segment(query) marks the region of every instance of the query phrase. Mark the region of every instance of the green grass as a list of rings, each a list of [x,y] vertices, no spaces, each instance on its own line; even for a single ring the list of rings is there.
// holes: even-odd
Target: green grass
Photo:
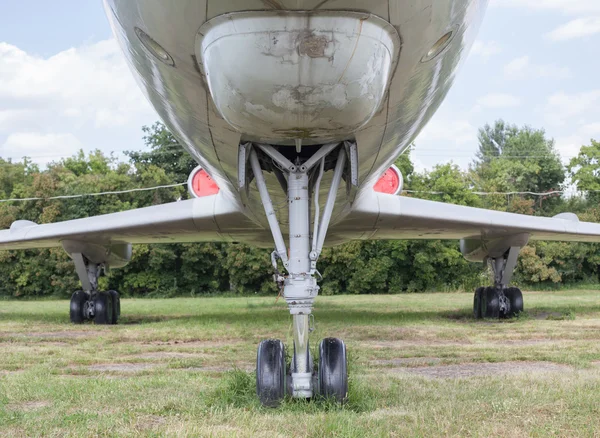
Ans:
[[[290,319],[284,304],[272,298],[208,298],[157,300],[122,300],[122,324],[112,327],[68,324],[68,301],[0,301],[0,436],[306,436],[310,437],[333,436],[599,436],[600,428],[600,291],[579,290],[542,293],[525,292],[526,312],[513,321],[475,321],[471,318],[472,294],[413,294],[390,296],[351,296],[319,297],[315,310],[316,324],[312,345],[325,336],[344,338],[349,348],[351,377],[349,402],[342,407],[324,400],[309,402],[286,400],[279,409],[263,409],[256,400],[253,370],[257,345],[262,339],[276,337],[291,342]]]

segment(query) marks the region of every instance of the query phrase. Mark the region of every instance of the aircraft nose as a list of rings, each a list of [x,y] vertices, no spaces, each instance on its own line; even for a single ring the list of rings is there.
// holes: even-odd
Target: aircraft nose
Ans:
[[[275,141],[301,139],[331,141],[350,135],[370,121],[384,100],[393,66],[399,56],[400,40],[396,30],[384,20],[369,14],[343,11],[319,12],[274,12],[262,11],[225,14],[210,21],[201,28],[197,38],[196,51],[206,75],[212,97],[221,116],[238,131],[263,139]]]

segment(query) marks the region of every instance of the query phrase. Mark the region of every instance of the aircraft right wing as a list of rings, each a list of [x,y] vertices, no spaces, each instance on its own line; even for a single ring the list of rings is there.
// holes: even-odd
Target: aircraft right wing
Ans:
[[[342,238],[352,236],[359,239],[492,239],[528,234],[531,240],[575,241],[580,242],[600,242],[600,224],[580,222],[574,214],[566,213],[553,218],[524,215],[469,207],[407,197],[391,195],[367,191],[356,200],[350,214],[343,220],[332,228],[332,234]]]

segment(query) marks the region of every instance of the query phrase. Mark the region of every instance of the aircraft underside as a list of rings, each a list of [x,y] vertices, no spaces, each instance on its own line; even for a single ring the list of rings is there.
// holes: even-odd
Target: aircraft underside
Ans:
[[[62,247],[72,258],[83,289],[71,297],[70,314],[72,323],[115,324],[120,316],[119,293],[98,291],[98,278],[106,269],[123,267],[132,259],[132,244],[222,241],[275,247],[271,257],[275,279],[292,314],[294,339],[291,365],[286,364],[285,346],[278,339],[261,342],[257,355],[257,392],[264,406],[277,406],[286,395],[301,399],[322,395],[343,402],[348,392],[347,355],[344,341],[327,337],[318,344],[319,363],[315,370],[309,339],[319,278],[318,262],[323,247],[353,240],[384,239],[461,239],[461,251],[470,261],[490,261],[494,274],[494,286],[476,289],[473,308],[475,318],[513,317],[524,309],[520,290],[509,286],[520,250],[530,240],[600,241],[600,225],[581,222],[573,215],[545,218],[497,212],[398,196],[403,176],[391,165],[410,144],[442,102],[474,38],[487,0],[264,0],[181,0],[173,3],[162,0],[104,0],[110,21],[140,86],[170,130],[200,165],[190,176],[191,200],[54,224],[15,221],[10,230],[0,231],[0,249]]]

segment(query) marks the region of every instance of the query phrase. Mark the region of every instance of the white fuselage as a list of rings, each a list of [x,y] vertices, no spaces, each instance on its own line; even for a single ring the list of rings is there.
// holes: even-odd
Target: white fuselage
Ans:
[[[333,141],[352,140],[357,142],[360,190],[370,190],[379,177],[411,143],[436,111],[452,85],[459,64],[466,56],[481,22],[487,0],[178,0],[104,0],[113,29],[144,92],[164,122],[189,152],[241,209],[255,221],[265,224],[265,214],[256,188],[245,195],[238,193],[238,148],[241,142],[251,141],[295,147],[295,140],[300,139],[304,145],[322,144]],[[266,177],[275,206],[285,202],[286,196],[275,177]],[[340,190],[332,223],[340,220],[350,207],[346,196]],[[159,54],[148,51],[148,41],[157,43]],[[281,209],[280,220],[287,223],[287,210]],[[437,46],[436,42],[451,32],[449,40]],[[325,180],[322,191],[324,199],[328,185]]]

